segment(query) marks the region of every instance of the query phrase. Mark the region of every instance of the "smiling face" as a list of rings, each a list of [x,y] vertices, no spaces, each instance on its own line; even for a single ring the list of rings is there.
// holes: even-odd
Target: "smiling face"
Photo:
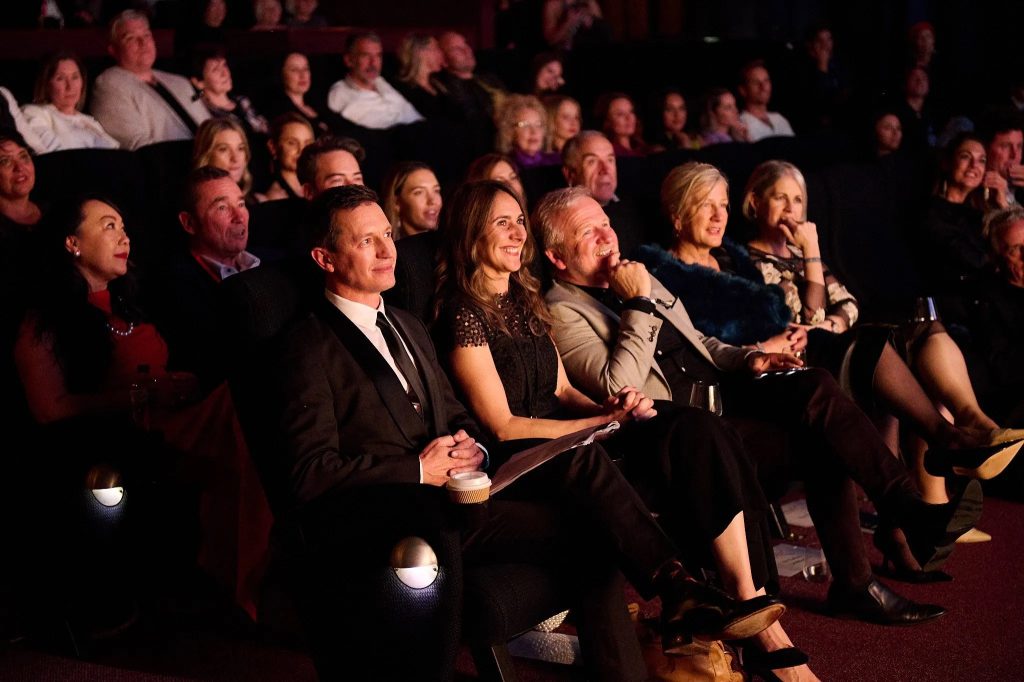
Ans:
[[[501,191],[496,193],[487,219],[487,223],[481,235],[477,250],[479,262],[478,266],[489,279],[507,279],[510,274],[519,271],[522,266],[522,250],[527,238],[524,215],[518,201],[508,193]]]
[[[697,196],[707,192],[693,212],[686,216],[677,216],[674,220],[678,244],[690,244],[700,250],[720,247],[725,233],[729,210],[728,188],[724,182],[718,180],[710,187],[710,191],[697,189]]]
[[[48,90],[50,102],[61,112],[69,115],[76,112],[81,99],[84,85],[81,73],[76,62],[72,59],[64,59],[59,62],[53,75],[48,82]]]
[[[307,125],[302,123],[294,122],[283,125],[279,137],[274,143],[272,151],[279,167],[284,171],[295,172],[297,167],[297,162],[302,150],[314,140],[313,130]]]
[[[227,129],[217,133],[214,138],[209,161],[209,165],[227,171],[236,183],[241,183],[249,160],[249,152],[246,140],[235,130]]]
[[[190,243],[191,249],[195,254],[208,257],[222,263],[231,263],[247,247],[249,214],[243,194],[236,181],[229,178],[220,178],[203,183],[197,189],[196,215],[185,213],[181,217],[184,228],[191,236]]]
[[[681,95],[672,93],[665,98],[662,111],[662,119],[663,125],[666,131],[674,133],[682,132],[685,127],[687,120],[687,109],[685,101]]]
[[[558,278],[583,286],[606,287],[612,267],[619,259],[619,249],[617,237],[602,206],[590,197],[581,197],[575,201],[556,218],[556,226],[562,236],[561,245],[557,250],[549,249],[545,253],[556,269]]]
[[[395,275],[396,250],[392,236],[392,228],[380,206],[375,203],[367,203],[348,210],[335,211],[332,217],[332,226],[337,235],[335,243],[330,249],[318,247],[314,250],[313,257],[327,274],[327,284],[331,291],[344,298],[375,307],[380,303],[380,293],[395,286]]]
[[[380,76],[382,65],[382,46],[379,42],[370,38],[363,38],[356,41],[349,53],[345,55],[344,61],[349,70],[348,76],[359,86],[363,88],[371,88],[376,79]]]
[[[92,291],[104,290],[111,281],[127,273],[128,265],[128,257],[130,253],[130,242],[121,216],[116,209],[105,203],[97,200],[88,200],[81,207],[82,219],[74,234],[66,238],[65,247],[69,253],[78,254],[74,259],[75,267],[88,283]]]
[[[542,113],[532,108],[521,108],[517,113],[515,119],[512,142],[514,147],[526,155],[536,154],[542,150],[546,125]]]
[[[612,134],[618,137],[627,138],[632,137],[636,132],[636,128],[637,120],[632,102],[626,98],[616,98],[610,102],[606,121],[606,125]]]
[[[875,125],[875,133],[877,145],[880,153],[884,154],[893,152],[899,149],[902,139],[902,127],[899,118],[893,114],[887,114],[878,119]]]
[[[26,149],[15,142],[8,140],[0,144],[0,197],[11,200],[26,199],[34,188],[35,174],[34,164],[30,155]]]
[[[232,77],[230,69],[225,58],[221,57],[217,57],[206,60],[203,66],[202,83],[203,89],[213,95],[223,95],[229,93],[233,87]]]
[[[957,149],[953,159],[953,164],[950,174],[949,183],[959,188],[964,192],[969,192],[981,185],[987,162],[987,157],[984,147],[978,142],[974,140],[965,140]]]
[[[441,188],[433,172],[426,169],[418,169],[408,175],[397,198],[399,217],[404,234],[409,235],[437,229],[440,210],[442,206]]]
[[[142,75],[148,75],[151,71],[157,55],[155,42],[147,20],[142,19],[132,19],[122,23],[116,38],[111,44],[109,49],[111,54],[121,67],[131,72]]]
[[[294,95],[304,95],[311,88],[311,73],[308,60],[303,54],[291,53],[285,60],[282,69],[282,81],[286,93]]]

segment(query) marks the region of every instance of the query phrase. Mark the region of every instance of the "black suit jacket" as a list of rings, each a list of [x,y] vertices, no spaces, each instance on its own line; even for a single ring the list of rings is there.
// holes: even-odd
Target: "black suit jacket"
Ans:
[[[299,506],[309,502],[336,488],[394,483],[419,483],[418,455],[431,439],[463,429],[479,440],[480,430],[454,396],[450,383],[438,364],[434,349],[423,324],[407,312],[389,306],[387,313],[408,346],[421,373],[432,409],[432,418],[425,423],[413,409],[396,375],[373,345],[352,322],[325,300],[287,334],[279,370],[285,401],[282,412],[283,448],[292,501]]]

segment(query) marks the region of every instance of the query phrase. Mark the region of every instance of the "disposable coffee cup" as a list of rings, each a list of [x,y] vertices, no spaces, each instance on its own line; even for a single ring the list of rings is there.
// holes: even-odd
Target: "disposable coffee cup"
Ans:
[[[446,486],[451,500],[458,504],[475,504],[487,501],[489,497],[491,482],[487,474],[481,471],[457,473],[451,476]]]

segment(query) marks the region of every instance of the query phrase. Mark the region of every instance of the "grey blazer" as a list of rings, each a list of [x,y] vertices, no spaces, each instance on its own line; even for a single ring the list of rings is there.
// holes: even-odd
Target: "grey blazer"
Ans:
[[[554,320],[552,334],[569,378],[573,385],[599,401],[627,386],[638,388],[651,398],[669,400],[673,397],[671,389],[655,358],[657,340],[663,321],[660,316],[627,309],[621,317],[576,285],[557,280],[545,298]],[[696,330],[683,304],[652,276],[652,298],[665,318],[704,356],[718,368],[727,372],[743,369],[751,349],[732,346]]]

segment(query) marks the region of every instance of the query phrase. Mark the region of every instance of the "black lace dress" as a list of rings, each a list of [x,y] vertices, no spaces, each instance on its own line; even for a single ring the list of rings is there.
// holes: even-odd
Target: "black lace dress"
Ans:
[[[659,417],[642,424],[630,423],[601,445],[615,458],[622,457],[625,475],[647,504],[661,513],[659,522],[677,544],[687,565],[715,568],[710,544],[738,512],[744,511],[747,543],[755,585],[776,589],[777,574],[766,517],[767,503],[757,482],[756,474],[734,430],[708,425],[709,413],[659,402]],[[564,413],[555,394],[558,371],[557,349],[548,334],[546,325],[530,315],[529,308],[515,292],[495,298],[507,332],[488,320],[479,305],[464,296],[456,296],[443,307],[434,331],[441,357],[447,357],[454,347],[489,347],[512,413],[517,416],[555,419],[579,416]],[[532,439],[503,442],[491,456],[492,466],[511,454],[538,441]]]

